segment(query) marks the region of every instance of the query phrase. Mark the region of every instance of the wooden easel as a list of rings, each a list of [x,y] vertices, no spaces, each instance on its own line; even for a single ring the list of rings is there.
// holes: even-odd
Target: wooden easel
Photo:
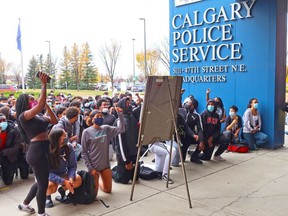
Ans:
[[[142,146],[152,143],[152,144],[158,141],[163,141],[167,140],[167,134],[171,141],[175,132],[181,163],[183,176],[185,181],[187,194],[188,198],[189,207],[192,208],[191,200],[188,185],[186,173],[182,156],[181,149],[180,141],[176,123],[178,111],[178,107],[180,100],[180,92],[182,85],[182,77],[179,76],[177,77],[168,76],[158,77],[149,76],[147,81],[144,102],[142,109],[141,117],[141,121],[138,140],[138,149],[135,169],[134,173],[132,186],[131,190],[130,201],[132,201],[135,186],[137,171],[138,171],[139,161]],[[152,109],[153,110],[159,111],[162,115],[168,117],[170,123],[170,132],[166,131],[166,139],[161,137],[154,134],[152,137],[148,137],[144,134],[147,121],[147,114],[150,114]],[[166,109],[167,113],[161,112],[161,110],[157,110],[157,107],[152,104],[151,99],[152,101],[154,96],[158,94],[151,95],[151,91],[155,85],[162,86],[158,83],[162,80],[162,84],[166,82],[167,83],[167,87],[169,102],[170,112]],[[171,164],[171,153],[173,147],[171,143],[170,147],[170,151],[169,164]],[[173,99],[171,91],[171,87],[176,91]],[[170,79],[174,81],[174,86],[171,85]],[[168,179],[170,175],[170,169],[168,172]],[[166,188],[168,188],[168,180],[166,183]],[[165,134],[160,134],[165,137]],[[179,91],[179,96],[177,93]],[[148,109],[150,107],[151,111]],[[157,89],[157,87],[153,89]],[[162,121],[162,125],[164,124]]]

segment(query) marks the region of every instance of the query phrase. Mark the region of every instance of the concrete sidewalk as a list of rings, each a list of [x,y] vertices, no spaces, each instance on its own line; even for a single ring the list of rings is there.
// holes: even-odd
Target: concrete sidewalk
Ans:
[[[148,181],[142,180],[135,184],[135,188],[132,202],[130,199],[132,184],[124,185],[113,182],[113,190],[112,194],[106,194],[99,191],[98,198],[103,200],[110,208],[106,208],[100,201],[96,201],[89,205],[79,205],[75,206],[72,204],[65,205],[53,200],[57,194],[52,195],[54,207],[46,210],[47,213],[53,216],[80,215],[102,215],[133,216],[162,215],[225,216],[288,216],[288,189],[287,185],[288,181],[288,149],[285,145],[281,148],[276,150],[268,150],[262,149],[249,153],[244,154],[238,153],[224,153],[223,157],[227,159],[227,162],[205,161],[203,165],[193,164],[186,159],[185,166],[186,170],[191,201],[193,207],[189,208],[186,187],[181,167],[174,167],[169,174],[175,183],[166,188],[166,183],[161,180],[152,180]],[[25,213],[17,210],[17,205],[22,202],[34,180],[31,174],[28,180],[16,179],[10,187],[7,187],[0,181],[0,215],[4,216],[28,215]],[[148,157],[144,157],[144,164],[152,164],[153,154],[149,153]],[[85,169],[83,161],[79,162],[78,170]],[[36,210],[36,199],[31,204]],[[112,166],[117,162],[113,161]]]

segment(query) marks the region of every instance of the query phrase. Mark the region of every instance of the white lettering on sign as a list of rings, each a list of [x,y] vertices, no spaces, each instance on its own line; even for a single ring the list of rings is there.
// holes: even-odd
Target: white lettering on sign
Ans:
[[[217,8],[211,7],[202,12],[194,10],[193,12],[184,14],[176,14],[172,19],[172,28],[176,31],[172,31],[172,63],[178,63],[198,62],[213,61],[240,60],[243,58],[242,49],[242,43],[233,41],[234,40],[233,29],[233,24],[227,22],[252,18],[252,10],[255,4],[256,0],[251,1],[243,1],[230,4],[230,8],[226,10],[224,6]],[[199,27],[203,25],[203,28]]]

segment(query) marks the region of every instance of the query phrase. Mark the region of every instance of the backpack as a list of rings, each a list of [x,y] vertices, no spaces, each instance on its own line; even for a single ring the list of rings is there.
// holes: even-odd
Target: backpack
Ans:
[[[82,171],[77,171],[77,174],[81,176],[82,180],[82,183],[80,187],[74,189],[74,193],[73,195],[70,191],[68,195],[68,196],[71,200],[71,201],[74,205],[79,204],[89,204],[93,202],[96,198],[95,190],[94,179],[92,175],[88,172],[84,170],[80,170]]]
[[[247,145],[243,144],[230,144],[227,149],[228,151],[242,153],[247,153],[249,151],[249,147]]]
[[[146,180],[149,180],[154,179],[159,177],[157,176],[159,176],[157,171],[154,170],[149,167],[142,165],[140,167],[139,178]]]

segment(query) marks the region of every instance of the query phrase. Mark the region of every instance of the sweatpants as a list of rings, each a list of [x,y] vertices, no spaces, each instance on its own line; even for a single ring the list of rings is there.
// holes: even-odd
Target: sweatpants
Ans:
[[[170,148],[170,144],[171,142],[169,140],[168,144],[166,144],[158,142],[150,146],[150,151],[155,154],[155,171],[162,173],[162,175],[167,174],[170,167],[169,162],[170,152],[169,154]],[[171,160],[172,162],[174,158],[176,153],[176,150],[173,146],[172,149]]]

